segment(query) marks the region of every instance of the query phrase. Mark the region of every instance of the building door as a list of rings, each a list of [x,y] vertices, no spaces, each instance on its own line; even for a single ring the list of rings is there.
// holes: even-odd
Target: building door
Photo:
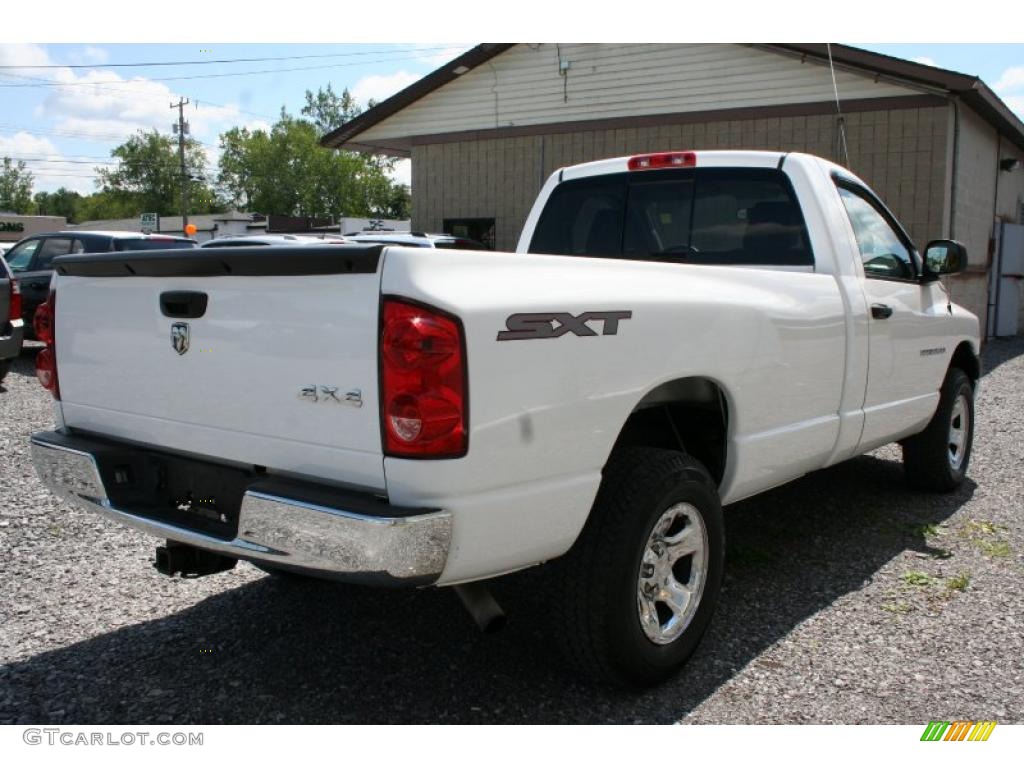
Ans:
[[[1024,277],[1024,224],[1002,223],[1000,228],[998,254],[993,271],[990,293],[993,307],[989,314],[988,336],[1013,336],[1019,332],[1019,328],[1021,293],[1020,289],[1021,281]]]
[[[444,233],[457,237],[470,239],[480,243],[490,250],[495,250],[495,218],[460,218],[458,219],[444,219],[443,224]]]

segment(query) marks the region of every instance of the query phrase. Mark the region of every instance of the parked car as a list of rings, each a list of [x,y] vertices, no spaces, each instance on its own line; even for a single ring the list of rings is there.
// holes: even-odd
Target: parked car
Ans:
[[[363,231],[356,233],[346,233],[344,237],[352,242],[373,243],[392,245],[404,245],[413,247],[487,251],[486,246],[474,240],[446,234],[431,234],[420,232]]]
[[[230,248],[248,246],[293,246],[338,244],[348,242],[346,239],[332,236],[325,237],[287,234],[271,234],[267,235],[228,235],[210,240],[201,244],[201,248]]]
[[[22,317],[20,289],[4,258],[0,255],[0,382],[2,382],[9,371],[11,363],[20,353],[22,347],[24,324]]]
[[[23,317],[25,321],[25,338],[35,339],[33,320],[36,308],[45,301],[48,295],[53,271],[51,263],[55,257],[70,254],[194,248],[198,246],[194,240],[187,238],[137,232],[117,231],[62,231],[31,236],[20,241],[11,248],[5,257],[21,288]]]
[[[387,585],[453,586],[481,627],[493,627],[501,614],[482,581],[549,561],[552,632],[572,666],[615,683],[640,686],[665,678],[692,654],[710,622],[724,572],[723,506],[895,441],[902,445],[905,476],[915,489],[948,493],[963,483],[971,455],[980,344],[978,318],[952,302],[939,277],[966,268],[965,248],[952,240],[933,240],[921,255],[898,221],[864,182],[839,165],[802,153],[709,151],[645,154],[563,168],[548,179],[526,221],[516,253],[465,251],[434,256],[425,248],[365,243],[284,251],[240,247],[212,262],[177,253],[65,255],[55,282],[55,348],[47,346],[36,363],[41,382],[57,396],[57,429],[31,437],[35,465],[42,482],[87,509],[168,540],[156,553],[161,572],[206,575],[247,559],[268,570]],[[54,307],[46,303],[40,327],[50,328]]]

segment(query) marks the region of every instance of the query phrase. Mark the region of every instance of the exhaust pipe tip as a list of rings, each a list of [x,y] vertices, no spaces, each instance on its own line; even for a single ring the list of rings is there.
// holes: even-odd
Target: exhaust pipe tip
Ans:
[[[454,591],[482,633],[487,634],[493,634],[502,630],[507,624],[507,616],[487,586],[482,582],[473,582],[454,586]]]

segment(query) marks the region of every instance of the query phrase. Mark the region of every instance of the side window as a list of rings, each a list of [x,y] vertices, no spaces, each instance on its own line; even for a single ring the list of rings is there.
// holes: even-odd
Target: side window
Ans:
[[[854,231],[866,277],[889,279],[913,279],[915,275],[914,259],[910,250],[885,216],[865,194],[846,186],[839,186],[838,190]]]
[[[73,254],[78,254],[86,252],[85,246],[82,240],[76,238],[72,242],[70,253]]]
[[[37,255],[32,267],[33,270],[43,270],[50,269],[53,258],[70,253],[72,241],[71,238],[54,237],[45,239]]]
[[[543,210],[529,248],[531,253],[595,256],[619,256],[621,252],[625,197],[625,183],[614,177],[592,177],[563,183],[556,187]]]
[[[26,271],[34,255],[40,246],[41,240],[36,239],[23,242],[12,248],[4,257],[11,271],[15,273]]]

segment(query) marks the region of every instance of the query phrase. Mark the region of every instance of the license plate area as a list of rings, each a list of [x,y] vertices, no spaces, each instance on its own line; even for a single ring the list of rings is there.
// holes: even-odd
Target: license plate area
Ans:
[[[158,452],[111,446],[94,454],[110,501],[115,508],[227,540],[236,537],[241,502],[246,489],[258,477],[254,471],[216,464]]]

